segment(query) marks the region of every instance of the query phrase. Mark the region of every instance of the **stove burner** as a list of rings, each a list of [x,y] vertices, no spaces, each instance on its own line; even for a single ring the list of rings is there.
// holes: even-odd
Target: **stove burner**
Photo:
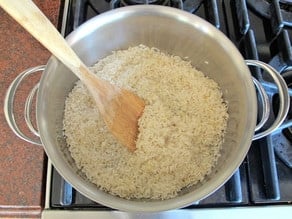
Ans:
[[[152,4],[163,5],[167,5],[169,2],[169,0],[121,0],[121,4],[124,6],[130,5],[143,4]]]

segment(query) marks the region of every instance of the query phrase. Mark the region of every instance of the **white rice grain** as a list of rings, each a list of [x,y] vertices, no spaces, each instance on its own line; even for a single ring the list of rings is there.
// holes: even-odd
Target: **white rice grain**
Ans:
[[[146,101],[146,106],[143,114],[139,121],[139,134],[136,145],[137,149],[134,153],[129,152],[126,148],[119,144],[108,131],[96,108],[93,100],[82,83],[78,81],[66,101],[64,120],[64,132],[71,154],[77,165],[86,175],[90,181],[109,193],[128,199],[133,198],[168,199],[176,196],[181,189],[195,184],[202,180],[211,172],[219,157],[228,118],[227,107],[222,98],[222,94],[217,83],[207,77],[201,72],[192,67],[191,63],[183,60],[179,57],[165,54],[156,49],[140,45],[126,50],[116,51],[101,60],[90,69],[100,77],[134,92]]]

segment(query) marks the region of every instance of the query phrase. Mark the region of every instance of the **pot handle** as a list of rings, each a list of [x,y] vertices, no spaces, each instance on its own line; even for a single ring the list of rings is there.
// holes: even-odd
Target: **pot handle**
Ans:
[[[42,146],[42,142],[39,138],[39,134],[37,130],[33,127],[30,117],[30,115],[33,97],[34,97],[38,88],[39,84],[35,85],[33,89],[30,92],[26,100],[25,105],[24,115],[25,121],[29,129],[32,133],[38,137],[38,139],[33,139],[22,132],[19,128],[16,122],[14,114],[14,104],[15,94],[19,86],[24,79],[30,75],[44,70],[45,66],[43,64],[42,66],[38,66],[30,68],[24,71],[17,76],[10,85],[6,93],[4,101],[4,114],[7,122],[9,126],[16,135],[20,138],[28,142],[33,144]]]
[[[257,78],[252,77],[253,82],[258,91],[259,95],[260,99],[261,98],[263,109],[260,122],[256,125],[255,130],[256,131],[260,130],[264,125],[267,121],[269,117],[270,113],[270,108],[268,96],[260,82],[256,79]]]
[[[262,68],[265,72],[269,74],[273,79],[278,88],[280,103],[278,114],[275,120],[271,126],[265,130],[261,132],[254,135],[253,140],[256,140],[266,136],[270,134],[280,126],[286,117],[287,116],[290,105],[290,99],[287,85],[284,80],[282,76],[271,66],[263,62],[256,60],[245,60],[246,64],[250,66],[254,66]],[[268,97],[261,97],[262,100],[263,104],[263,113],[262,118],[260,122],[257,126],[255,130],[256,131],[260,129],[268,119],[269,111],[269,107],[270,108],[268,99],[265,99]],[[254,82],[259,91],[260,95],[261,96],[261,92],[265,92],[259,82],[255,79],[253,79]]]

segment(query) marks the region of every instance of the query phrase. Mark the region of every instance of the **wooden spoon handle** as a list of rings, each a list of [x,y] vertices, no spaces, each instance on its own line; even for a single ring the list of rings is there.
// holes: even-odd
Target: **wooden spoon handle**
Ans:
[[[82,80],[84,78],[84,74],[78,70],[82,67],[84,71],[90,72],[89,71],[83,62],[79,58],[67,43],[61,34],[57,31],[55,27],[31,0],[0,0],[0,6],[32,35],[40,42],[54,55]]]

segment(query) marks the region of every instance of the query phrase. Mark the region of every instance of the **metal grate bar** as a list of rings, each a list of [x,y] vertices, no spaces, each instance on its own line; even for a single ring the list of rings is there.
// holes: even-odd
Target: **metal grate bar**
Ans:
[[[270,144],[266,145],[268,146],[263,146],[260,148],[262,159],[263,174],[264,178],[265,188],[265,194],[267,199],[272,200],[279,200],[280,198],[280,191],[279,187],[278,176],[276,166],[274,151],[273,146]]]
[[[250,20],[249,20],[247,8],[246,3],[245,1],[235,1],[235,8],[237,19],[239,26],[238,30],[241,35],[246,35],[248,30],[249,30],[250,26]]]
[[[63,179],[61,181],[61,190],[60,203],[65,206],[68,206],[72,204],[73,202],[73,190],[72,186]]]
[[[219,29],[220,27],[219,11],[218,10],[217,1],[215,0],[209,0],[211,1],[206,1],[206,13],[207,17],[206,15],[208,21],[214,25],[215,27]]]
[[[226,190],[226,194],[227,198],[230,202],[234,202],[237,203],[242,202],[242,194],[241,183],[241,179],[239,170],[238,169],[226,184],[225,183]]]

